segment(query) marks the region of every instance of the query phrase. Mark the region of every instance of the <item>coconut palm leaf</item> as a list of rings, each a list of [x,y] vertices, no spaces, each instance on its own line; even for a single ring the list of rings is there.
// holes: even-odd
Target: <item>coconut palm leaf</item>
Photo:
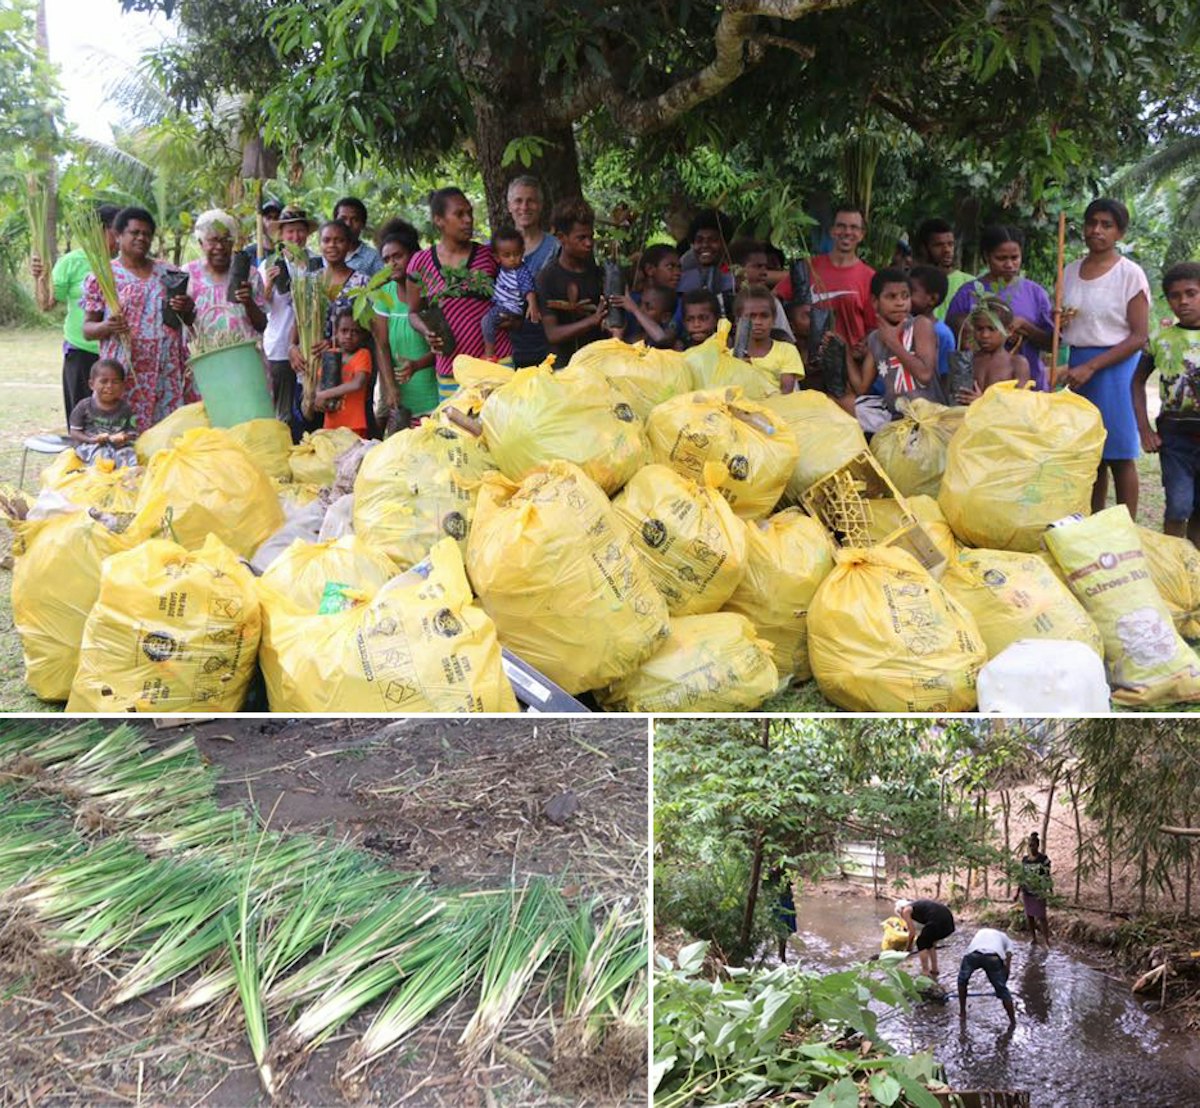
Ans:
[[[1149,184],[1160,184],[1169,176],[1181,169],[1200,165],[1200,135],[1182,135],[1172,139],[1145,158],[1117,174],[1112,181],[1114,190],[1125,191]]]

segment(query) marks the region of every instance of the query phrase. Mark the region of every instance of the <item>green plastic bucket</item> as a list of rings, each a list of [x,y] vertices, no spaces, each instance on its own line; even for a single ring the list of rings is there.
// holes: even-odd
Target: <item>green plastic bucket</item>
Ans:
[[[189,362],[196,388],[202,398],[211,427],[225,428],[256,419],[273,418],[275,414],[273,402],[267,387],[264,365],[255,342],[247,341],[192,357]]]

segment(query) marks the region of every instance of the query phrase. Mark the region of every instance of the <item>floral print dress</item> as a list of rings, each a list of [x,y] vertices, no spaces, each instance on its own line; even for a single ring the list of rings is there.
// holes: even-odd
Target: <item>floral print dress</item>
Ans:
[[[192,328],[197,334],[210,335],[221,333],[234,333],[249,341],[257,341],[260,335],[251,322],[242,303],[227,300],[228,272],[219,275],[212,272],[203,259],[197,259],[182,267],[189,277],[188,294],[196,304],[195,317]],[[252,297],[259,308],[265,312],[262,279],[258,271],[252,269],[250,279]]]

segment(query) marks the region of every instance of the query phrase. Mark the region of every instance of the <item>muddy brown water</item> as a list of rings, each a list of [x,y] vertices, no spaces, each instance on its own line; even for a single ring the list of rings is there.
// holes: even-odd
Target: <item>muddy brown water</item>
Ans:
[[[972,978],[969,997],[967,1025],[962,1028],[956,996],[945,1004],[922,1002],[907,1013],[893,1013],[880,1006],[879,1034],[900,1052],[931,1051],[944,1068],[947,1083],[957,1090],[1029,1090],[1033,1108],[1196,1108],[1200,1103],[1200,1050],[1194,1040],[1169,1032],[1163,1017],[1145,1012],[1126,984],[1087,963],[1079,950],[1061,945],[1031,949],[1024,935],[1014,937],[1016,945],[1009,984],[1017,1008],[1018,1024],[1010,1031],[1007,1018],[981,971]],[[802,967],[836,971],[879,950],[883,919],[893,914],[891,902],[867,896],[830,898],[821,896],[798,900],[796,934],[790,951]],[[940,983],[953,994],[959,962],[976,927],[961,921],[957,932],[940,945]]]

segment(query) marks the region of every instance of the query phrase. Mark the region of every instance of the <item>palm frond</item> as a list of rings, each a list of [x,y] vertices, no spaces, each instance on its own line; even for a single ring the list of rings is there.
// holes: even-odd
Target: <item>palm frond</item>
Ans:
[[[1145,158],[1120,172],[1112,181],[1113,190],[1124,191],[1148,184],[1158,184],[1181,168],[1193,162],[1200,162],[1200,135],[1185,135],[1174,138]]]

